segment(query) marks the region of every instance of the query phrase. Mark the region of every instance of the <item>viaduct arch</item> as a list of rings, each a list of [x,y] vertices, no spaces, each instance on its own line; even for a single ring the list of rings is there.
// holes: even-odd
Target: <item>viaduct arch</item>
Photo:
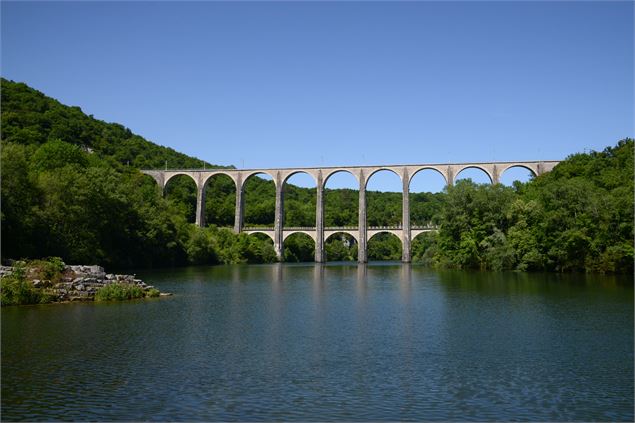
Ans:
[[[501,162],[394,165],[263,169],[187,169],[141,170],[141,172],[154,178],[163,192],[169,179],[179,175],[186,175],[194,180],[197,190],[196,225],[205,226],[204,206],[205,202],[205,186],[212,176],[221,174],[229,176],[236,185],[236,201],[234,225],[234,232],[262,233],[272,238],[277,256],[281,260],[284,240],[293,233],[301,232],[310,236],[315,242],[315,262],[325,262],[324,239],[338,232],[348,233],[358,241],[358,262],[363,263],[367,262],[367,241],[375,234],[381,232],[391,232],[402,240],[402,261],[411,262],[411,239],[419,233],[437,230],[431,227],[414,227],[410,225],[409,187],[411,179],[416,173],[425,169],[435,170],[443,176],[447,185],[453,185],[456,176],[463,170],[469,168],[476,168],[485,172],[493,184],[499,183],[500,177],[507,169],[514,167],[523,167],[538,176],[553,169],[560,161],[522,161],[520,162]],[[403,186],[402,205],[402,225],[393,227],[366,227],[366,188],[368,180],[374,173],[385,169],[396,174],[401,180]],[[338,172],[347,172],[353,175],[359,184],[359,192],[358,227],[326,228],[324,224],[324,187],[328,178]],[[311,176],[316,183],[316,220],[315,227],[298,228],[284,228],[283,187],[288,178],[297,173],[305,173]],[[251,175],[266,174],[272,177],[275,185],[275,219],[273,228],[245,228],[243,224],[244,218],[244,183]]]

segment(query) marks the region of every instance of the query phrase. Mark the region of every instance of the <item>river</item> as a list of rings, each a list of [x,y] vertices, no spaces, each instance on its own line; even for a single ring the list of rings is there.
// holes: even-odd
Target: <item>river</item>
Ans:
[[[2,308],[2,420],[179,420],[196,421],[241,420],[348,420],[430,420],[633,421],[633,279],[606,276],[438,271],[394,262],[359,266],[355,264],[303,265],[282,264],[197,267],[169,270],[137,271],[138,276],[175,296],[141,301],[6,307]]]

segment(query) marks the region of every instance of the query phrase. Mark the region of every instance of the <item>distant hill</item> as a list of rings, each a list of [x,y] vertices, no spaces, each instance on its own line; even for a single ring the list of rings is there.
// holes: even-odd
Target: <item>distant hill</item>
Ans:
[[[65,105],[24,84],[1,78],[1,103],[2,117],[1,140],[26,145],[40,145],[50,140],[58,139],[79,146],[86,151],[91,151],[114,166],[129,165],[138,168],[163,168],[167,160],[170,168],[199,168],[203,166],[203,161],[149,141],[120,124],[104,122],[82,112],[80,107]],[[222,167],[207,163],[206,167]]]

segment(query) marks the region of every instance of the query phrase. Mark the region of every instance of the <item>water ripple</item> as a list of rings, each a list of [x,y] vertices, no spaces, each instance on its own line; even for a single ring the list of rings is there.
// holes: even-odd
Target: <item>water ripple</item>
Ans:
[[[270,266],[233,266],[148,272],[142,276],[160,288],[177,294],[172,298],[115,304],[82,304],[2,308],[2,419],[6,421],[142,421],[371,421],[472,421],[495,420],[546,421],[633,421],[633,286],[608,279],[577,276],[434,272],[413,266],[389,265],[361,267],[345,265],[313,266],[274,265]]]

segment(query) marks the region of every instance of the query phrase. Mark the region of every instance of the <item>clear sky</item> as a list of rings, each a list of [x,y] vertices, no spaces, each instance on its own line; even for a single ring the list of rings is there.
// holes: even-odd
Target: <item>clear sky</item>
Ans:
[[[385,164],[560,159],[585,149],[599,150],[633,134],[633,2],[197,2],[2,2],[2,76],[25,83],[102,120],[121,123],[149,140],[217,164],[254,168],[352,164]]]

